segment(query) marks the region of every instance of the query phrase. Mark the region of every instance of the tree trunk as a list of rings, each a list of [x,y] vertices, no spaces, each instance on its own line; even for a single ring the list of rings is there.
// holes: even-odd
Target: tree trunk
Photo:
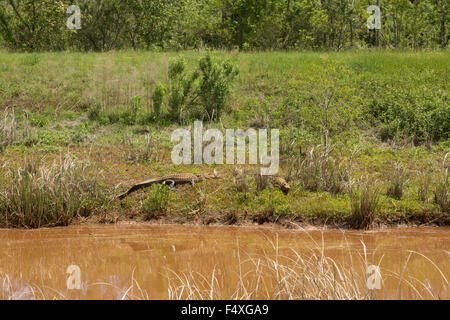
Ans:
[[[441,23],[440,34],[440,43],[442,48],[445,48],[446,46],[446,41],[445,37],[446,33],[446,20],[447,10],[447,6],[444,1],[442,7]]]

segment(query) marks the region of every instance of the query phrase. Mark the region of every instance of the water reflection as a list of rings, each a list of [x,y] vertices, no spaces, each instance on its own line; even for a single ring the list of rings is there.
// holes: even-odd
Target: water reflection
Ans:
[[[316,298],[301,291],[299,282],[306,280],[317,281],[338,280],[346,275],[321,273],[320,267],[315,272],[319,273],[316,280],[307,277],[309,270],[297,267],[301,258],[303,268],[315,269],[315,258],[319,266],[323,257],[330,259],[323,268],[336,264],[337,270],[345,271],[349,277],[359,278],[345,290],[367,292],[363,285],[367,276],[365,272],[368,264],[380,265],[383,278],[382,288],[373,293],[374,297],[391,299],[432,298],[448,299],[450,228],[400,228],[368,232],[327,230],[329,231],[311,230],[307,231],[249,227],[162,226],[149,225],[91,225],[62,228],[31,230],[0,230],[0,299],[51,299],[55,298],[92,299],[118,299],[127,298],[150,299],[187,298],[189,280],[202,283],[195,288],[206,290],[202,298],[228,298],[232,297],[261,298]],[[80,290],[67,290],[67,281],[70,276],[66,272],[69,265],[76,265],[81,269]],[[283,290],[278,288],[282,282],[278,277],[295,263],[297,275],[285,281]],[[240,279],[245,279],[247,285],[236,289]],[[274,261],[286,270],[273,270]],[[277,288],[279,295],[271,295]],[[347,297],[357,297],[354,292]],[[252,288],[254,294],[245,291]],[[298,286],[295,290],[287,286]]]

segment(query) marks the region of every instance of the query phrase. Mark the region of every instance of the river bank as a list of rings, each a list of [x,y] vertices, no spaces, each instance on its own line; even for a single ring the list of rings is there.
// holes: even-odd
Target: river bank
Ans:
[[[444,52],[336,52],[320,53],[304,52],[230,53],[225,51],[203,52],[124,52],[111,53],[0,53],[0,227],[33,228],[70,225],[77,220],[90,219],[101,222],[132,221],[159,221],[177,223],[217,224],[276,223],[289,227],[291,222],[359,229],[402,224],[448,226],[450,213],[448,113],[448,54]],[[176,144],[171,139],[173,132],[182,128],[190,132],[197,119],[203,119],[204,130],[215,129],[224,136],[226,129],[279,129],[279,169],[276,175],[290,183],[289,194],[255,175],[261,170],[261,165],[175,164],[170,156]],[[233,83],[227,83],[226,99],[210,99],[199,84],[206,79],[199,68],[200,60],[217,68],[232,65],[240,70]],[[137,182],[179,173],[212,175],[215,169],[224,178],[171,188],[156,185],[132,194],[121,201],[115,199]],[[173,99],[183,79],[196,70],[204,76],[191,85],[197,90],[188,97],[193,99],[198,94],[206,98],[191,105],[185,105],[174,115]],[[208,119],[205,106],[220,103],[221,119]],[[179,66],[183,73],[176,79],[169,79],[170,66]],[[246,173],[241,177],[234,176],[235,169]]]

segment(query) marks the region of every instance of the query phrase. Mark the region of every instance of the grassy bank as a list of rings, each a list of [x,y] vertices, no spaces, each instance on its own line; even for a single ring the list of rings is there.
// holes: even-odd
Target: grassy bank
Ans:
[[[143,52],[13,54],[0,52],[0,225],[10,227],[31,227],[63,225],[88,219],[103,222],[115,222],[123,220],[159,220],[178,223],[230,224],[241,223],[308,223],[360,228],[367,228],[380,224],[411,223],[449,225],[448,167],[450,108],[448,94],[449,52],[378,52],[309,53],[262,53],[212,52],[210,58],[220,66],[225,59],[240,72],[230,83],[220,118],[208,124],[207,104],[218,105],[216,100],[199,99],[195,104],[181,104],[182,116],[174,117],[172,98],[178,83],[170,77],[170,68],[180,57],[184,59],[186,74],[197,69],[204,52],[157,53]],[[234,166],[175,166],[169,157],[173,146],[169,136],[180,124],[189,127],[194,119],[204,119],[206,128],[280,128],[281,168],[279,174],[292,185],[288,196],[270,185],[262,189],[252,174],[257,172],[258,167],[246,166],[248,174],[242,182],[233,178]],[[120,201],[112,200],[134,182],[177,172],[211,173],[215,168],[225,178],[177,188],[173,191],[154,186]],[[64,167],[61,159],[70,154],[71,159],[90,163],[94,169],[55,170]],[[158,86],[168,91],[160,100],[155,99]],[[29,159],[39,159],[39,165],[31,171]]]

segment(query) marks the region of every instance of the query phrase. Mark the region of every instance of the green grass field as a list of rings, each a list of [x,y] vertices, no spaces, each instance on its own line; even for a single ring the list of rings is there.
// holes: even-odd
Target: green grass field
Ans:
[[[281,176],[288,180],[292,188],[287,196],[271,185],[260,191],[250,174],[243,185],[237,185],[233,178],[234,166],[176,166],[172,164],[170,134],[180,125],[171,118],[168,100],[163,101],[161,114],[155,117],[152,96],[158,82],[169,88],[168,67],[176,58],[184,57],[188,70],[194,70],[206,52],[160,53],[123,51],[106,53],[0,53],[0,225],[6,227],[36,227],[62,225],[83,221],[112,222],[131,220],[156,220],[174,223],[230,224],[271,222],[291,226],[296,222],[345,227],[366,228],[379,224],[449,224],[448,162],[450,122],[449,83],[450,56],[447,51],[425,52],[391,52],[387,51],[327,53],[269,52],[261,53],[211,52],[213,61],[228,60],[240,70],[232,86],[220,121],[207,124],[200,105],[184,110],[183,125],[189,127],[194,119],[205,120],[205,126],[217,128],[280,128]],[[179,188],[170,192],[158,187],[149,188],[120,202],[112,199],[134,182],[176,172],[211,173],[214,169],[225,176],[221,179]],[[248,172],[256,172],[258,167],[246,166]]]

